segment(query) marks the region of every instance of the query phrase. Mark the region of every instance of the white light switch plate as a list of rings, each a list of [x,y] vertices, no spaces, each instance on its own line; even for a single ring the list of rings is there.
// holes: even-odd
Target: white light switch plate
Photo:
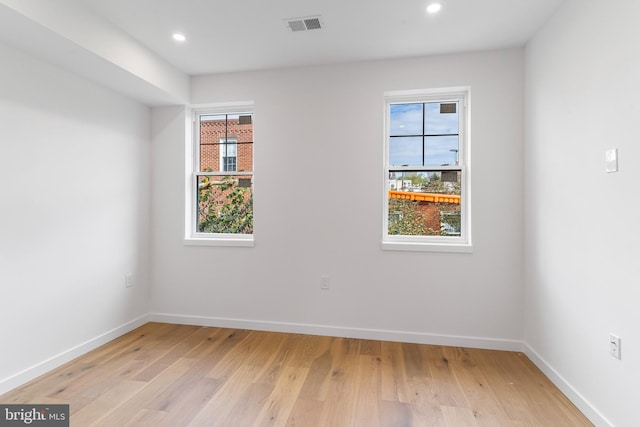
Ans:
[[[606,172],[608,173],[617,172],[618,170],[618,162],[617,149],[610,149],[606,151],[605,156],[605,160]]]

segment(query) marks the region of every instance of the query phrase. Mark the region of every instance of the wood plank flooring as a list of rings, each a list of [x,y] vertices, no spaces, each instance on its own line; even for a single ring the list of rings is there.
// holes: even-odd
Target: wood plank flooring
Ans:
[[[71,426],[207,426],[246,427],[270,426],[299,427],[546,426],[588,426],[592,425],[546,377],[521,353],[388,342],[155,323],[149,323],[1,397],[0,403],[70,403]]]

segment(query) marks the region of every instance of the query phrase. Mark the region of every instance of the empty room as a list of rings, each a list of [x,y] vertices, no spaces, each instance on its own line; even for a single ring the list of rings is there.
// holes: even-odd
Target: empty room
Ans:
[[[397,426],[640,426],[634,388],[640,381],[640,268],[638,195],[640,139],[633,131],[640,115],[640,3],[636,0],[399,0],[395,1],[245,0],[0,0],[0,425],[384,427]]]

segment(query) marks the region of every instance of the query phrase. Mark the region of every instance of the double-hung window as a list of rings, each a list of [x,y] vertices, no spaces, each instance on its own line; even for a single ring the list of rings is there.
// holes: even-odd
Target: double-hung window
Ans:
[[[189,191],[187,205],[187,233],[185,242],[189,244],[201,244],[247,246],[253,246],[253,191],[254,185],[253,160],[253,147],[254,141],[252,104],[245,104],[197,110],[193,114],[193,144],[191,152],[192,170],[189,179]]]
[[[469,188],[469,88],[453,88],[446,89],[393,92],[384,93],[386,111],[384,155],[383,249],[471,252]]]

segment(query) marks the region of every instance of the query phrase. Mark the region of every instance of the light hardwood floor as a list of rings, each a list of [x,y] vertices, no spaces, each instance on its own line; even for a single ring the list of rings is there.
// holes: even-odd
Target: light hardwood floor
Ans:
[[[149,323],[1,397],[0,403],[70,403],[71,426],[224,426],[229,427],[262,426],[340,427],[477,426],[586,426],[592,425],[544,375],[521,353],[377,341],[155,323]]]

